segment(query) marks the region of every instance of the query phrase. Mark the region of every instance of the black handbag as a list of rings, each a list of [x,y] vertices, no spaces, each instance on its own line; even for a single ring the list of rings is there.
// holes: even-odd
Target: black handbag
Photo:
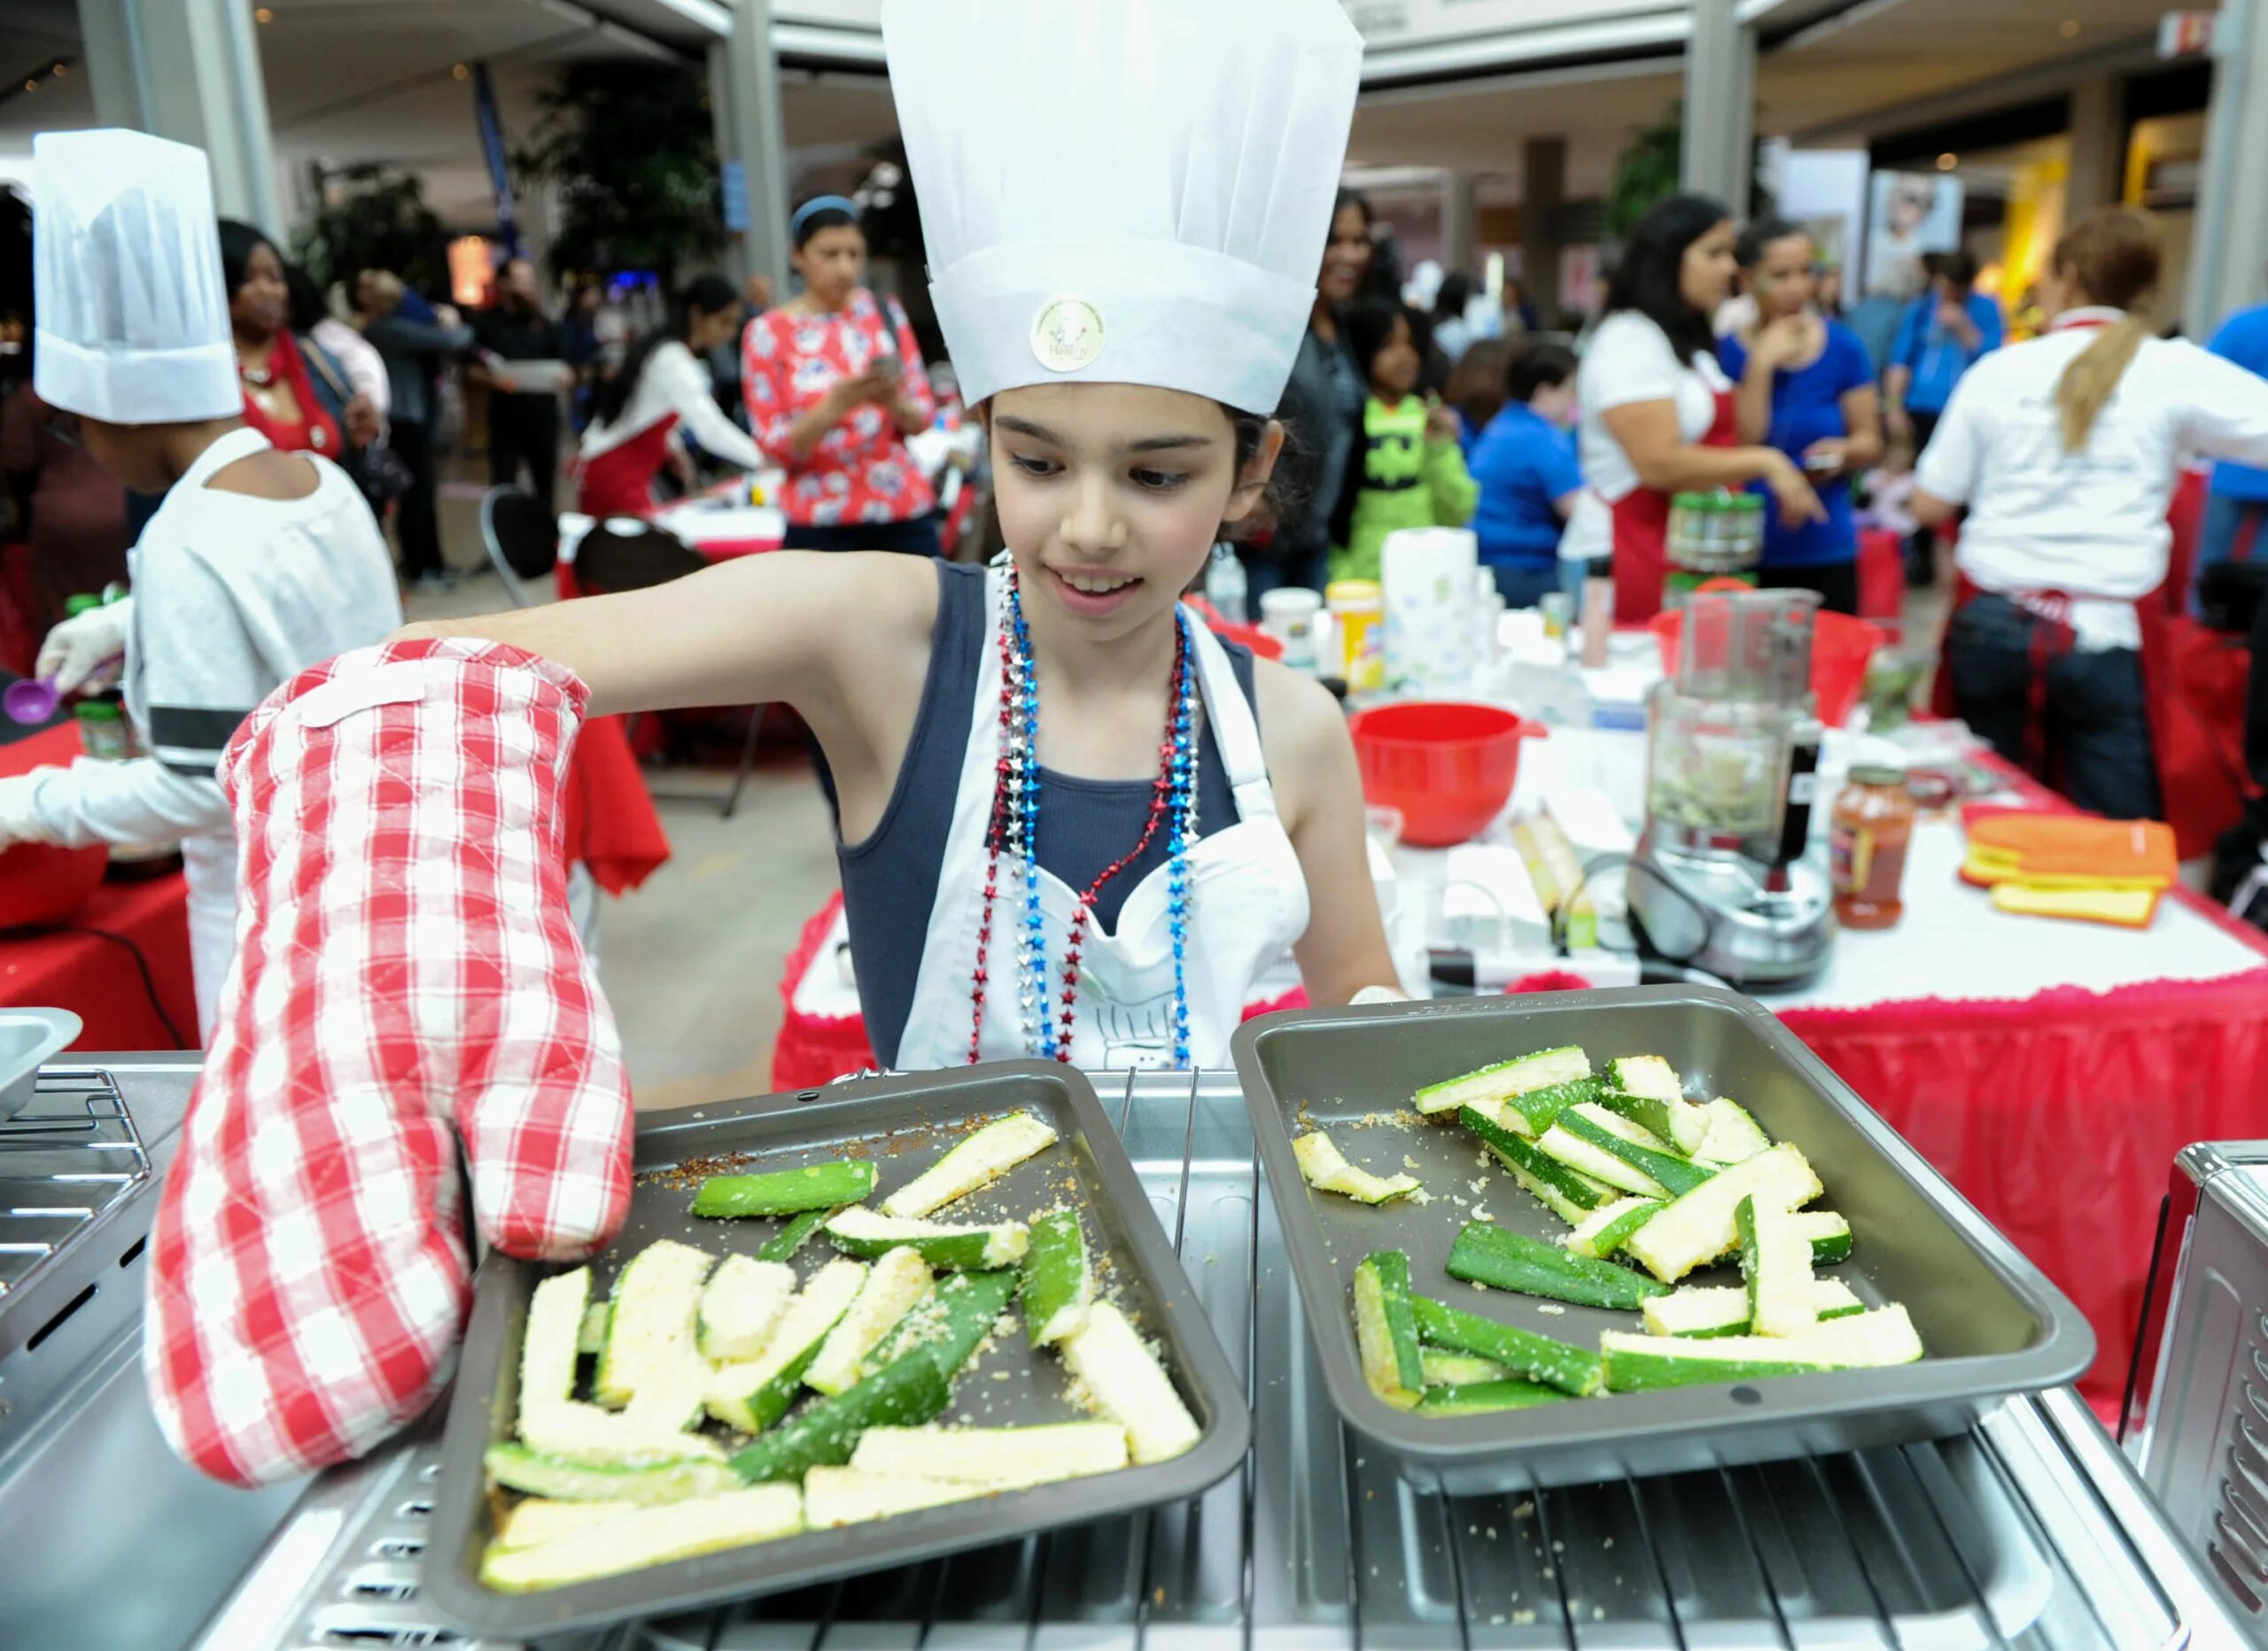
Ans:
[[[381,513],[408,492],[414,479],[408,463],[381,438],[363,450],[346,446],[338,461],[350,475],[375,512]],[[301,340],[303,356],[312,370],[321,377],[335,402],[332,411],[344,430],[344,408],[353,394],[326,351],[308,338]]]

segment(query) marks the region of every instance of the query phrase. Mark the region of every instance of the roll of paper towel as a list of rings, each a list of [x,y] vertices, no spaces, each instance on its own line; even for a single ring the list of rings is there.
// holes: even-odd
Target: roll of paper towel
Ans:
[[[1387,687],[1395,694],[1419,698],[1464,695],[1471,693],[1473,665],[1472,593],[1478,560],[1476,535],[1464,529],[1425,528],[1395,531],[1386,538],[1381,551],[1385,602],[1384,657]]]

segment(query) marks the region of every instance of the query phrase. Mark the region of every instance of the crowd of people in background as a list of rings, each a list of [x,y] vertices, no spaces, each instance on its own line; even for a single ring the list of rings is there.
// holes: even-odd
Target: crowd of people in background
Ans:
[[[1759,585],[1816,591],[1829,611],[1857,612],[1865,509],[1907,531],[1906,578],[1930,585],[1945,560],[1940,531],[1965,515],[1954,681],[1980,729],[2009,748],[2043,739],[1984,684],[2049,616],[1992,600],[1992,490],[2009,484],[1977,457],[1984,381],[1997,384],[2046,359],[2010,339],[2055,338],[2081,295],[2123,315],[2143,297],[2139,250],[2119,279],[2048,272],[2010,314],[1966,251],[1914,252],[1898,264],[1909,290],[1872,290],[1845,310],[1843,281],[1802,226],[1766,215],[1743,228],[1715,201],[1680,195],[1656,205],[1624,240],[1588,313],[1550,332],[1516,280],[1424,264],[1406,276],[1393,232],[1359,193],[1340,193],[1307,329],[1278,415],[1288,436],[1269,508],[1236,546],[1250,593],[1379,577],[1386,539],[1403,528],[1468,527],[1506,605],[1527,607],[1611,571],[1620,617],[1642,620],[1662,602],[1669,505],[1682,492],[1745,488],[1767,502]],[[774,474],[790,546],[940,554],[936,494],[907,442],[938,421],[940,402],[905,307],[872,282],[858,206],[830,195],[807,202],[788,227],[796,289],[781,303],[762,275],[741,287],[706,275],[677,293],[663,322],[637,325],[596,282],[577,284],[555,319],[532,260],[502,260],[487,303],[463,315],[383,269],[363,270],[323,293],[260,230],[227,221],[218,229],[245,422],[278,449],[335,461],[393,532],[402,583],[422,592],[451,585],[437,502],[455,392],[483,416],[488,476],[555,513],[564,457],[575,507],[596,515],[644,515],[696,484],[695,467]],[[6,404],[0,456],[32,554],[32,626],[51,628],[69,598],[123,579],[127,549],[159,501],[121,490],[26,383]],[[2190,405],[2186,365],[2146,374],[2183,408],[2165,456],[2228,454],[2213,473],[2200,566],[2250,563],[2268,520],[2268,468],[2245,464],[2244,395],[2268,372],[2268,306],[2229,320],[2210,350],[2244,371],[2218,424]],[[2049,698],[2097,753],[2131,748],[2138,703],[2082,714],[2068,687]],[[2098,794],[2131,807],[2152,801],[2139,770],[2110,761]],[[2116,654],[2133,638],[2078,625],[2081,655]],[[2096,591],[2084,568],[2041,566],[2025,577]],[[2162,577],[2163,547],[2145,548],[2128,582]],[[2163,516],[2153,469],[2135,520]],[[2055,460],[2062,497],[2083,455],[2076,446]],[[2117,661],[2088,660],[2090,682],[2118,675]],[[2057,250],[2065,264],[2093,244],[2082,237]]]

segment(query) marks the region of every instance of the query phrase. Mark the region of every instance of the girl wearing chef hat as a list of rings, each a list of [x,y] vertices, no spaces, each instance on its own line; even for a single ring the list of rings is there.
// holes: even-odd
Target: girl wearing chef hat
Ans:
[[[1358,37],[1330,0],[1269,0],[1223,10],[1203,0],[1146,0],[1069,14],[1040,0],[895,0],[883,13],[892,81],[922,215],[937,314],[963,387],[986,407],[1007,562],[987,572],[890,559],[759,558],[606,604],[418,628],[517,644],[575,670],[603,709],[785,699],[818,732],[837,795],[846,908],[869,1031],[884,1061],[901,1069],[1028,1053],[1095,1066],[1220,1063],[1255,976],[1294,943],[1312,998],[1333,1003],[1393,977],[1369,880],[1356,769],[1336,705],[1315,685],[1227,649],[1177,605],[1222,528],[1258,503],[1284,436],[1270,421],[1306,326],[1359,68]]]
[[[560,1261],[609,1242],[626,1208],[630,1155],[618,1042],[567,913],[559,839],[564,755],[584,713],[786,700],[811,722],[832,773],[857,973],[877,1049],[901,1069],[1037,1053],[1089,1066],[1220,1064],[1254,977],[1291,945],[1315,1001],[1337,1004],[1394,978],[1369,873],[1355,763],[1337,707],[1317,685],[1230,652],[1178,605],[1226,521],[1258,502],[1284,436],[1270,421],[1307,323],[1359,75],[1359,39],[1336,0],[1139,0],[1068,9],[1049,0],[885,0],[885,46],[927,235],[936,309],[961,382],[987,408],[1007,558],[987,572],[896,555],[773,554],[646,590],[477,620],[424,625],[307,672],[264,703],[231,743],[222,771],[248,845],[238,961],[197,1108],[231,1125],[184,1136],[154,1237],[149,1368],[158,1418],[178,1451],[221,1477],[270,1480],[356,1453],[418,1415],[444,1382],[470,1289],[452,1160],[403,1150],[453,1117],[464,1141],[476,1219],[506,1252]],[[315,1143],[340,1202],[322,1232],[372,1263],[269,1291],[302,1208],[244,1143],[290,1132]],[[321,1321],[320,1361],[262,1325]],[[385,1102],[398,1128],[332,1124]],[[235,1237],[198,1219],[226,1207]]]
[[[88,452],[129,490],[167,496],[130,554],[134,596],[67,620],[49,635],[39,667],[63,694],[121,668],[128,711],[152,754],[128,763],[84,761],[0,781],[0,844],[37,841],[73,847],[180,841],[187,875],[192,959],[201,1024],[208,1032],[234,944],[236,841],[214,769],[230,733],[262,697],[307,663],[381,638],[401,617],[384,540],[356,486],[326,459],[276,453],[266,437],[246,427],[206,162],[202,151],[132,131],[98,130],[35,137],[35,391],[49,405],[74,415]]]

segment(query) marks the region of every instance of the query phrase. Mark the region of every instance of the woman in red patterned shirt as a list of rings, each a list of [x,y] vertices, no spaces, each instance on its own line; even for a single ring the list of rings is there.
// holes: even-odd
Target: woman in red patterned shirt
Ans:
[[[866,246],[852,202],[830,195],[804,204],[792,220],[793,265],[804,284],[796,298],[753,320],[743,340],[743,389],[754,435],[768,456],[788,472],[780,503],[788,521],[784,542],[789,548],[895,551],[935,555],[940,551],[932,491],[904,438],[929,426],[936,406],[909,322],[895,298],[880,298],[862,285]]]

